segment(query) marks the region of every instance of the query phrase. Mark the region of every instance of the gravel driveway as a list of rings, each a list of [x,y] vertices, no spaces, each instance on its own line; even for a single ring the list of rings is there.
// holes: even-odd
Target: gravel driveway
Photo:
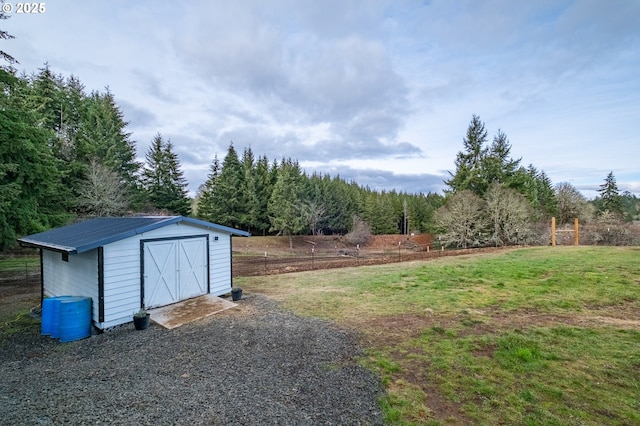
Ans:
[[[168,331],[153,325],[145,331],[135,331],[132,324],[91,338],[69,343],[61,343],[40,335],[36,329],[30,334],[12,337],[0,344],[0,424],[12,425],[19,424],[187,424],[252,425],[383,424],[377,400],[383,393],[378,377],[354,364],[352,357],[359,353],[355,335],[322,320],[298,317],[279,308],[275,302],[261,295],[245,294],[239,307],[197,322]]]

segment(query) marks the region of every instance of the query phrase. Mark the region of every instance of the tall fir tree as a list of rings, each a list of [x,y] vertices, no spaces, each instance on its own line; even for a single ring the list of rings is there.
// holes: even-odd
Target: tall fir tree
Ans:
[[[214,201],[214,193],[217,187],[217,182],[220,175],[221,168],[219,160],[216,153],[210,167],[210,171],[205,182],[201,187],[198,199],[197,212],[197,217],[203,220],[211,222],[220,222],[218,216],[220,215],[219,208]]]
[[[293,248],[293,243],[292,236],[299,233],[303,230],[305,225],[300,212],[300,170],[298,165],[290,161],[283,161],[278,171],[278,177],[273,189],[269,202],[268,207],[269,218],[271,223],[271,230],[280,233],[289,237],[290,248]]]
[[[242,186],[240,189],[239,218],[239,224],[241,228],[251,231],[257,223],[257,206],[258,202],[256,190],[256,177],[255,158],[250,147],[244,149],[241,162]]]
[[[158,209],[165,209],[174,214],[186,215],[190,215],[190,201],[187,195],[187,183],[181,170],[179,160],[177,156],[173,151],[173,146],[170,141],[165,142],[159,133],[154,138],[150,147],[145,156],[146,162],[142,178],[148,201],[154,207]]]
[[[218,223],[227,226],[237,228],[241,227],[241,213],[244,206],[241,206],[241,202],[240,191],[243,185],[243,177],[242,166],[240,162],[236,151],[232,143],[228,147],[227,153],[223,161],[220,175],[217,181],[217,184],[213,194],[213,203],[217,206],[218,212]]]
[[[517,183],[513,182],[513,177],[520,165],[520,159],[515,160],[510,157],[511,149],[511,145],[506,135],[503,131],[499,130],[495,136],[492,143],[482,161],[483,181],[490,185],[495,182],[508,185],[510,187],[517,187]]]
[[[125,184],[131,189],[135,189],[136,177],[141,166],[136,160],[135,144],[131,139],[131,133],[125,130],[128,124],[116,103],[113,94],[108,90],[103,94],[94,91],[87,99],[85,111],[78,134],[77,153],[84,162],[89,163],[94,160],[118,174]]]
[[[13,56],[6,52],[0,49],[0,59],[9,64],[9,68],[4,65],[0,65],[0,69],[10,69],[11,66],[18,63],[18,62]],[[16,38],[5,30],[0,30],[0,40],[8,40]],[[4,13],[4,8],[0,8],[0,21],[4,20],[9,19],[10,16]],[[0,4],[4,4],[4,0],[1,0]]]
[[[514,174],[510,181],[508,187],[518,190],[529,202],[533,210],[532,221],[547,221],[557,214],[557,209],[558,205],[554,189],[551,181],[544,171],[539,171],[531,164],[526,168],[521,166]]]
[[[485,146],[488,136],[484,124],[480,119],[480,117],[474,114],[467,130],[463,143],[464,151],[458,152],[455,162],[456,169],[454,173],[449,172],[452,178],[444,182],[450,187],[450,192],[454,193],[468,189],[478,195],[482,195],[488,186],[488,184],[483,177],[482,166],[482,161],[486,157],[488,149]]]
[[[600,185],[600,189],[598,190],[599,198],[597,201],[598,211],[603,212],[607,211],[621,217],[623,214],[623,208],[622,199],[619,193],[615,176],[611,170],[607,175],[603,184]]]
[[[273,188],[271,184],[269,170],[269,162],[265,154],[257,160],[254,176],[254,184],[256,200],[256,203],[253,209],[252,225],[257,231],[263,235],[265,235],[269,228],[270,224],[268,218],[268,204]]]
[[[16,237],[42,231],[65,222],[71,216],[67,213],[69,205],[64,187],[61,183],[60,163],[53,155],[49,143],[54,135],[52,131],[43,127],[40,118],[35,111],[28,107],[20,96],[25,93],[26,84],[10,72],[0,69],[0,249],[14,246]]]
[[[60,122],[57,131],[57,138],[55,142],[54,151],[57,157],[67,162],[71,162],[77,158],[76,147],[78,133],[80,130],[81,124],[86,114],[87,102],[84,85],[75,76],[70,76],[60,87],[61,93],[59,97],[60,101]]]
[[[46,62],[43,68],[39,69],[39,73],[31,77],[32,85],[32,91],[30,99],[31,106],[36,114],[40,125],[57,133],[60,127],[60,120],[61,106],[59,85],[61,78],[54,75],[48,64]]]
[[[165,157],[168,162],[168,167],[170,179],[169,187],[171,191],[171,198],[166,208],[170,211],[186,216],[190,215],[191,211],[191,202],[188,196],[188,183],[181,168],[181,164],[177,155],[173,150],[173,146],[170,140],[168,140],[165,146]]]

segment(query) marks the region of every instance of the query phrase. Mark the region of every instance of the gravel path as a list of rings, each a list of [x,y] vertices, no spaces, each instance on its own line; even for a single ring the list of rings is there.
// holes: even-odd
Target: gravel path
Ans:
[[[322,320],[297,317],[283,310],[273,301],[261,295],[244,294],[240,307],[170,331],[153,325],[145,331],[135,331],[132,324],[91,338],[69,343],[61,343],[38,334],[39,330],[27,335],[15,336],[0,343],[0,424],[137,424],[291,425],[345,424],[381,425],[382,421],[377,399],[383,394],[379,379],[366,370],[355,365],[351,357],[360,353],[354,335]]]

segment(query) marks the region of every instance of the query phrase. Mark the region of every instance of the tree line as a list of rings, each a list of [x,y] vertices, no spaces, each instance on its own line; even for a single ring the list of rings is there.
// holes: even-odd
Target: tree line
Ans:
[[[78,77],[55,75],[47,64],[35,73],[18,75],[11,67],[0,67],[0,250],[13,246],[17,237],[41,231],[86,217],[158,213],[189,215],[217,223],[249,231],[255,235],[342,234],[357,231],[362,235],[419,232],[438,234],[442,244],[459,247],[494,244],[501,245],[535,240],[537,225],[555,216],[563,223],[578,218],[608,217],[608,221],[638,218],[638,199],[630,193],[619,194],[613,173],[608,176],[598,198],[589,203],[571,184],[564,183],[554,186],[544,172],[510,157],[511,145],[505,133],[499,131],[490,142],[483,122],[474,114],[463,141],[463,150],[458,153],[444,195],[372,190],[336,176],[304,172],[295,158],[268,159],[266,155],[255,156],[250,148],[244,148],[239,156],[232,142],[221,162],[216,155],[212,160],[207,178],[192,200],[173,143],[159,134],[152,139],[142,162],[136,158],[136,143],[127,130],[128,123],[109,89],[87,93]]]
[[[12,68],[0,68],[0,248],[12,245],[17,236],[40,231],[68,222],[74,215],[91,214],[95,208],[92,198],[99,197],[103,188],[93,187],[103,183],[102,179],[90,176],[92,172],[106,176],[117,185],[118,192],[130,196],[138,187],[138,172],[140,165],[135,158],[135,147],[125,129],[127,124],[110,91],[85,93],[82,83],[73,76],[66,78],[53,74],[46,65],[36,74],[18,76]]]
[[[306,174],[294,159],[271,160],[264,155],[256,158],[250,148],[245,148],[240,159],[231,143],[222,163],[215,157],[212,162],[210,173],[193,200],[188,196],[187,183],[172,142],[159,134],[154,137],[141,163],[136,157],[136,145],[126,128],[128,124],[109,89],[87,93],[79,78],[57,75],[46,65],[31,75],[18,75],[11,67],[0,67],[0,250],[14,245],[16,237],[46,230],[84,217],[121,215],[160,212],[193,216],[258,234],[345,233],[357,226],[367,225],[372,233],[427,232],[432,224],[431,216],[444,198],[437,194],[412,194],[393,191],[376,191],[330,175]]]
[[[611,235],[611,229],[615,228],[622,237],[625,232],[624,223],[640,218],[640,200],[629,192],[620,194],[612,171],[607,175],[594,200],[588,201],[571,183],[563,182],[554,186],[544,171],[538,170],[532,165],[525,167],[521,165],[521,160],[510,157],[511,145],[505,133],[499,129],[491,143],[484,124],[477,115],[473,115],[463,141],[463,150],[458,153],[455,160],[455,170],[445,182],[448,187],[443,205],[435,212],[434,219],[440,242],[446,246],[467,248],[491,245],[500,246],[514,244],[546,244],[549,219],[554,216],[560,225],[572,223],[576,217],[582,222],[590,224],[588,236],[593,244],[605,241],[603,229],[607,229],[606,235]],[[629,242],[628,238],[620,237],[616,243]]]
[[[344,234],[365,223],[373,234],[404,233],[410,231],[425,232],[431,229],[433,211],[440,206],[443,197],[437,194],[414,194],[392,191],[377,191],[340,178],[318,173],[308,174],[303,171],[296,160],[289,158],[270,161],[265,154],[256,158],[251,148],[245,148],[240,157],[231,143],[222,163],[215,157],[212,162],[207,179],[199,189],[194,205],[195,215],[199,218],[246,230],[259,235],[278,233],[283,235],[304,234]]]

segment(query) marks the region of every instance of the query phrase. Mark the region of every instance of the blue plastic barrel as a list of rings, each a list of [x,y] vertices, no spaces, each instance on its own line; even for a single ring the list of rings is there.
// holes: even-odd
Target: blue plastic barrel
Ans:
[[[73,297],[68,295],[66,296],[61,296],[46,298],[42,300],[42,335],[50,335],[53,337],[58,337],[59,309],[60,300],[64,300]]]
[[[60,302],[59,316],[60,316],[59,322],[60,342],[69,342],[85,338],[91,336],[91,298],[77,296]]]
[[[42,308],[41,315],[42,313],[41,330],[41,335],[50,335],[52,331],[52,310],[53,298],[46,298],[42,300]]]

